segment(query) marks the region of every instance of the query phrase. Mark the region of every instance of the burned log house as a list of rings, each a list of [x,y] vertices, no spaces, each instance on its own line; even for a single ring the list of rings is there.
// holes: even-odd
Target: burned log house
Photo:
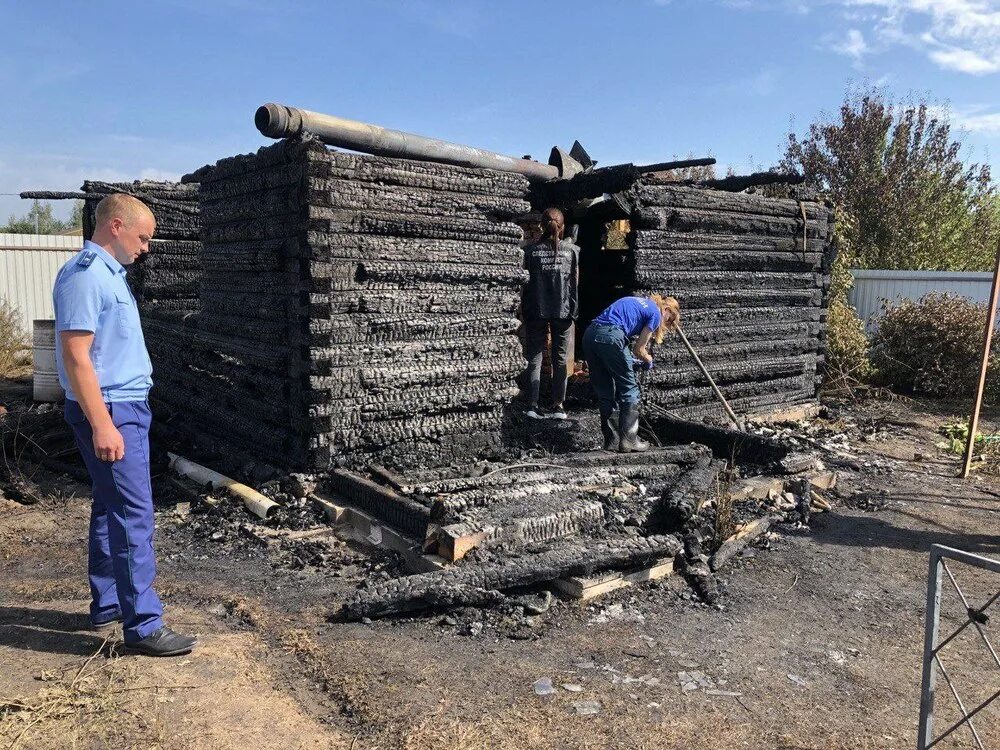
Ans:
[[[520,173],[338,151],[306,133],[200,169],[177,184],[85,185],[90,210],[106,191],[122,189],[149,202],[160,222],[152,251],[132,273],[155,371],[156,434],[211,464],[252,478],[268,468],[325,473],[333,490],[452,560],[487,541],[521,545],[632,526],[654,534],[663,504],[694,508],[710,497],[722,463],[704,445],[666,445],[647,453],[621,456],[597,451],[595,410],[550,441],[542,428],[526,425],[514,400],[524,360],[517,334],[520,291],[523,281],[520,216],[553,204],[565,210],[581,245],[581,328],[617,296],[659,291],[679,298],[687,334],[738,413],[749,416],[815,400],[824,348],[825,298],[832,255],[832,211],[824,203],[733,192],[731,183],[682,185],[631,165],[588,170],[568,179],[532,182]],[[723,416],[711,390],[680,344],[667,340],[644,387],[644,401],[696,422]],[[476,470],[477,461],[514,462],[531,447],[557,453],[542,466]],[[690,439],[673,421],[660,442],[687,443]],[[570,391],[581,403],[593,398],[585,381]],[[611,536],[607,560],[624,559]],[[661,555],[671,545],[657,540],[648,556]],[[643,557],[634,539],[625,558]],[[374,466],[377,483],[361,475]]]

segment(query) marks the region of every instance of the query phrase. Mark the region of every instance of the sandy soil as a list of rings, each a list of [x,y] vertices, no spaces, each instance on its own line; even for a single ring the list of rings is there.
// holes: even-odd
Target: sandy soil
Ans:
[[[357,625],[330,623],[327,617],[360,580],[392,574],[395,564],[332,537],[321,537],[325,563],[304,564],[296,548],[236,523],[221,540],[169,509],[158,515],[159,584],[170,625],[199,634],[201,645],[193,655],[166,661],[125,655],[86,626],[86,489],[70,481],[49,479],[52,497],[33,507],[0,500],[0,707],[0,748],[125,747],[148,748],[676,748],[913,748],[917,721],[928,548],[933,542],[1000,557],[1000,481],[988,475],[967,483],[954,480],[958,459],[934,448],[936,428],[955,416],[938,404],[866,403],[829,426],[848,433],[862,470],[842,472],[833,512],[815,516],[810,528],[783,527],[726,569],[722,611],[697,604],[679,577],[621,591],[587,605],[561,601],[544,615],[512,625],[478,609]],[[999,688],[998,671],[970,628],[942,654],[969,708]],[[955,575],[972,600],[983,602],[1000,587],[999,579],[956,566]],[[978,725],[987,746],[1000,746],[1000,705],[985,710]],[[942,729],[958,715],[951,697],[942,691],[937,720]],[[946,592],[944,627],[964,619],[957,597]],[[972,747],[968,733],[960,729],[949,747]],[[538,696],[532,683],[549,678],[553,694]]]

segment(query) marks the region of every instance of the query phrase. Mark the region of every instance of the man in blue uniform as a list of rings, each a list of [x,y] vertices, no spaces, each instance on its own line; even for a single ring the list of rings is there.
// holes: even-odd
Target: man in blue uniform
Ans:
[[[126,647],[153,656],[171,656],[190,652],[197,639],[176,633],[162,623],[163,607],[152,586],[155,575],[153,540],[154,521],[150,474],[148,435],[151,417],[147,399],[153,369],[145,346],[136,302],[126,281],[125,268],[148,250],[155,228],[155,217],[146,205],[131,196],[114,193],[97,205],[93,238],[59,270],[53,292],[56,323],[56,359],[60,382],[66,393],[65,419],[71,426],[92,481],[93,500],[90,524],[88,569],[92,597],[91,622],[97,629],[121,621]]]

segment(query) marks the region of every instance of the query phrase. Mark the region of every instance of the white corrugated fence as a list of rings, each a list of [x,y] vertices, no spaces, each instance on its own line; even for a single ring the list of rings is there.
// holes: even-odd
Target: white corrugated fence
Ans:
[[[870,330],[882,312],[884,302],[893,303],[903,299],[918,300],[929,292],[951,293],[965,297],[976,302],[987,302],[991,292],[992,274],[987,272],[906,271],[892,270],[851,270],[855,282],[849,293],[849,300]]]
[[[50,319],[54,317],[52,305],[52,287],[59,268],[82,247],[82,237],[76,236],[20,234],[0,233],[0,298],[4,299],[19,312],[26,336],[31,336],[31,324],[34,319]]]

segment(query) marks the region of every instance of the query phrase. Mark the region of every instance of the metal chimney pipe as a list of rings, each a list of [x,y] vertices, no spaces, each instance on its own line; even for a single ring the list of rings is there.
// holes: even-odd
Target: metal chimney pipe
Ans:
[[[519,173],[536,182],[553,180],[561,177],[558,168],[546,164],[382,127],[366,123],[273,103],[268,103],[258,108],[255,115],[255,125],[263,135],[273,138],[291,137],[304,132],[312,133],[326,144],[379,156],[429,161],[467,167],[483,168]]]

